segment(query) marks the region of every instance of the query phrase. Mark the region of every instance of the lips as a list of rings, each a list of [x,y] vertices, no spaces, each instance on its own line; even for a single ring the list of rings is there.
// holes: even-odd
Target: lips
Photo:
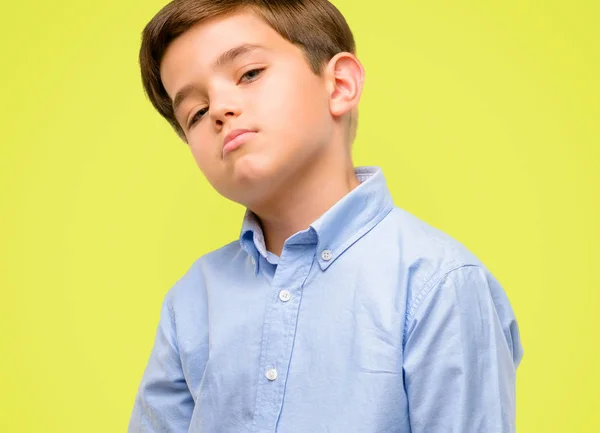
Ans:
[[[239,147],[252,136],[256,133],[256,131],[245,129],[235,129],[228,133],[224,140],[223,145],[223,156]]]

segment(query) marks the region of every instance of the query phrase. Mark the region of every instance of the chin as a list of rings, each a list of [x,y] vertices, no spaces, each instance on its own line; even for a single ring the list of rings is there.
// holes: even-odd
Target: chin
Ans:
[[[229,155],[234,157],[231,166],[231,171],[232,181],[236,184],[244,184],[248,183],[261,182],[269,178],[273,175],[273,161],[267,160],[262,156],[255,153],[245,153],[247,154],[235,155]]]
[[[255,154],[246,154],[238,158],[233,164],[231,170],[231,177],[228,183],[230,194],[222,194],[238,203],[246,205],[260,201],[271,194],[277,187],[285,176],[285,170],[272,160],[263,158]]]

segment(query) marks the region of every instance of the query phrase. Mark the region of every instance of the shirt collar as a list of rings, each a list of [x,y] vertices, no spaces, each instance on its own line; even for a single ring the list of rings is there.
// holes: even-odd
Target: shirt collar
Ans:
[[[393,209],[394,203],[381,168],[375,166],[355,167],[355,173],[361,184],[347,194],[328,210],[318,219],[310,225],[309,230],[316,233],[317,245],[317,259],[322,271],[326,269],[354,243],[374,227]],[[243,249],[253,258],[255,265],[255,272],[258,273],[259,254],[266,258],[267,254],[263,233],[258,219],[254,213],[247,209],[244,218],[240,238],[240,243]]]

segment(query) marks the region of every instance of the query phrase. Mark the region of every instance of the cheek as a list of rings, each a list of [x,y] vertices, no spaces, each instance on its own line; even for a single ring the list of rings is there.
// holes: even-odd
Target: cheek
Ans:
[[[190,140],[190,150],[195,161],[197,165],[200,169],[205,175],[209,175],[211,168],[215,166],[215,160],[214,149],[212,149],[206,139],[198,138]]]
[[[287,138],[319,135],[323,130],[329,116],[328,101],[324,96],[323,89],[315,84],[310,78],[293,82],[285,82],[275,87],[265,100],[267,110],[264,113],[270,128],[276,130]]]

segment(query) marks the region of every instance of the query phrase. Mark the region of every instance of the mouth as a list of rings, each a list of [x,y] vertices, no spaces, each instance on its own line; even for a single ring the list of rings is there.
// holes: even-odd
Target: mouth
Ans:
[[[250,139],[256,134],[256,131],[249,130],[243,129],[236,129],[227,134],[224,140],[222,154],[224,158],[228,153],[232,152],[237,149]]]

